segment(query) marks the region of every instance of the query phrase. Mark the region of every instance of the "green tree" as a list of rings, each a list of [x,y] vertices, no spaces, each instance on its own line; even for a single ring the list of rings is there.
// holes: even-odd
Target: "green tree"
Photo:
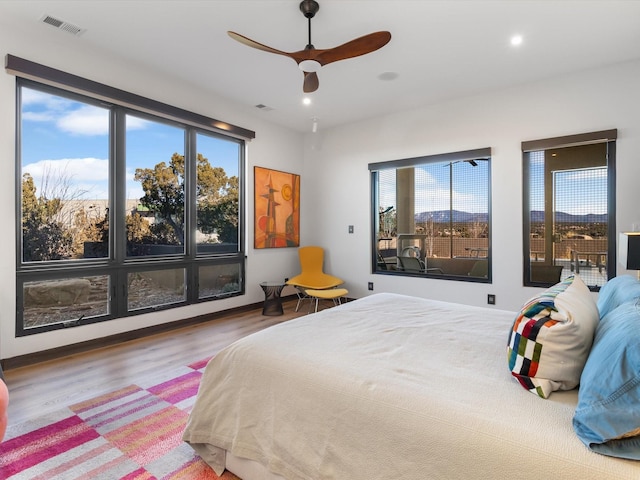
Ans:
[[[127,242],[131,244],[142,243],[147,243],[151,233],[149,222],[136,212],[126,217],[127,235]]]
[[[63,200],[59,197],[49,199],[43,194],[38,195],[34,181],[30,174],[24,173],[22,180],[22,223],[23,261],[38,261],[57,260],[71,257],[73,253],[73,242],[72,235],[64,227],[58,219],[63,207]]]
[[[136,169],[134,180],[140,181],[145,194],[140,200],[142,204],[156,214],[157,218],[166,223],[174,232],[178,242],[182,244],[184,240],[184,175],[185,171],[184,156],[174,152],[169,165],[164,162],[157,163],[153,169],[145,168]]]
[[[134,179],[140,181],[145,194],[140,200],[141,204],[154,213],[157,221],[150,229],[155,238],[151,243],[158,243],[161,239],[163,243],[184,244],[185,159],[183,155],[174,152],[168,165],[164,162],[160,162],[153,168],[137,168]],[[196,186],[198,229],[205,234],[218,233],[218,241],[237,241],[239,180],[236,176],[228,177],[223,168],[211,166],[209,160],[199,153],[196,158]]]
[[[210,196],[201,195],[198,200],[198,209],[197,213],[199,230],[206,234],[216,233],[220,242],[236,243],[238,240],[238,212],[239,204],[238,200],[239,192],[239,182],[237,176],[226,177],[223,169],[219,169],[222,174],[217,178],[224,180],[224,184],[217,189],[216,195]]]
[[[69,230],[73,240],[73,249],[76,258],[82,258],[86,256],[95,256],[104,257],[108,256],[109,223],[108,218],[108,208],[103,215],[96,211],[93,206],[89,206],[88,212],[84,207],[80,207],[75,213],[73,225]],[[87,245],[90,245],[90,250],[86,251]]]

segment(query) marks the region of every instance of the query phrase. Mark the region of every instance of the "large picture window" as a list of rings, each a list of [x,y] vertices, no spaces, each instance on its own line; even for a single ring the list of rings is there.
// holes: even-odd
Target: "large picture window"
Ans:
[[[195,123],[150,113],[147,105],[144,111],[19,78],[17,86],[19,124],[17,178],[19,200],[17,277],[18,287],[17,334],[24,335],[216,299],[244,293],[243,210],[241,202],[244,185],[244,141]]]
[[[526,142],[522,143],[524,170],[524,284],[534,286],[550,286],[573,274],[578,274],[592,290],[596,290],[615,275],[615,149],[616,130]]]
[[[490,201],[490,148],[482,149],[370,164],[369,169],[371,173],[373,244],[372,268],[374,273],[491,282]]]

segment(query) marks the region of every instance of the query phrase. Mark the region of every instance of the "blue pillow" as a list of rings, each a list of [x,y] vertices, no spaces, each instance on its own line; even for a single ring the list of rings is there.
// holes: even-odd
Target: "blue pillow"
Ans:
[[[640,301],[633,301],[622,304],[602,318],[596,330],[595,340],[581,376],[577,406],[573,420],[574,429],[580,440],[592,450],[601,454],[630,459],[640,460]]]
[[[597,305],[601,318],[605,317],[610,312],[623,303],[640,298],[640,281],[630,275],[620,275],[606,282],[601,289],[598,296]]]

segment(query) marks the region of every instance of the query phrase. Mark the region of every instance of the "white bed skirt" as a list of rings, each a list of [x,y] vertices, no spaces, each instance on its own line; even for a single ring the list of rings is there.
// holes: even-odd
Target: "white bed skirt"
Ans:
[[[273,473],[256,461],[244,458],[238,457],[227,451],[226,454],[226,469],[239,477],[243,480],[286,480],[281,476]]]

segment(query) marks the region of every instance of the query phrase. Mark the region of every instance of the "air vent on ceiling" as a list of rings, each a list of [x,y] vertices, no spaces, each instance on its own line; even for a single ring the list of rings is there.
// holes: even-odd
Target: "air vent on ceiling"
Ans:
[[[255,107],[264,111],[271,111],[274,109],[271,107],[267,106],[263,104],[256,104]]]
[[[86,31],[86,30],[72,24],[48,15],[46,15],[41,18],[42,22],[49,25],[74,35],[79,36]]]

